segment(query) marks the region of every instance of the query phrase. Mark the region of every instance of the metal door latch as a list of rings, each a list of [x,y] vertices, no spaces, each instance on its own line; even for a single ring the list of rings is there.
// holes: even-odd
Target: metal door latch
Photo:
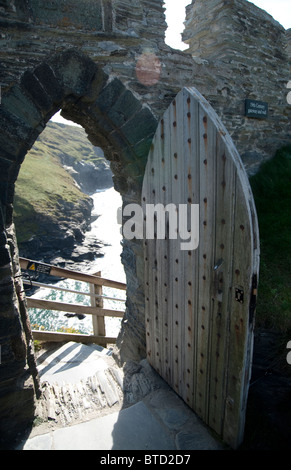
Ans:
[[[236,288],[235,291],[235,300],[240,303],[242,304],[244,301],[244,291],[241,289]]]

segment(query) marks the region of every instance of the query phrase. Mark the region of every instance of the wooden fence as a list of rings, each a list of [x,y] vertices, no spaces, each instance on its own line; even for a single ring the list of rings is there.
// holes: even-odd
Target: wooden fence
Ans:
[[[96,343],[105,347],[116,342],[116,338],[106,336],[105,317],[110,317],[123,318],[124,314],[124,310],[117,310],[105,309],[103,306],[104,299],[125,302],[124,299],[107,296],[103,295],[103,287],[109,287],[120,290],[126,290],[126,284],[119,282],[103,278],[100,271],[95,274],[87,274],[42,263],[24,258],[20,258],[20,266],[24,270],[36,273],[59,277],[63,279],[72,279],[88,283],[90,288],[90,292],[82,292],[50,284],[46,284],[31,280],[23,280],[23,283],[38,287],[52,289],[68,293],[75,293],[90,297],[91,305],[87,306],[79,304],[68,303],[39,299],[31,297],[27,297],[27,302],[28,308],[44,309],[48,310],[79,314],[92,315],[93,335],[32,330],[34,339],[42,341],[50,341],[55,342],[72,341],[81,342],[85,344],[92,343]]]

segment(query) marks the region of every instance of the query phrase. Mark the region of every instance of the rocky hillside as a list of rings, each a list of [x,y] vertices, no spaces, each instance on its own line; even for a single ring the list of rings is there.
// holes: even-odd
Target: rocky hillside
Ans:
[[[104,157],[102,149],[94,146],[90,143],[83,128],[79,127],[61,124],[59,123],[49,122],[47,127],[43,133],[39,136],[39,141],[45,145],[47,149],[53,156],[58,158],[64,167],[76,181],[83,192],[90,195],[98,189],[106,188],[112,186],[112,177],[108,161]]]
[[[78,127],[49,122],[47,126],[27,155],[21,169],[16,185],[16,191],[14,207],[14,218],[19,248],[21,256],[33,258],[50,260],[58,256],[69,258],[77,245],[82,243],[85,231],[90,227],[93,202],[89,195],[99,189],[112,186],[111,171],[101,149],[90,144],[83,129]],[[92,256],[88,251],[88,257]]]

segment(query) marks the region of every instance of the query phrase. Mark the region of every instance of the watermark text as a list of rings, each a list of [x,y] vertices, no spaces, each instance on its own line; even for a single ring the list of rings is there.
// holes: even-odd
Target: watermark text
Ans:
[[[128,240],[139,239],[154,240],[152,239],[163,240],[172,240],[181,239],[180,248],[182,251],[189,250],[189,251],[197,249],[199,244],[199,204],[182,204],[176,205],[171,203],[166,205],[160,204],[146,204],[144,208],[137,204],[129,204],[124,207],[122,213],[119,210],[118,221],[121,225],[123,221],[122,236]]]

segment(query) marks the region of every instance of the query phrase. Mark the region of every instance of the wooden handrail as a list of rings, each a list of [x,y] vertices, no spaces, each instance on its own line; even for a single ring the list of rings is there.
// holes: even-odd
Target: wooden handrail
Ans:
[[[85,292],[67,288],[61,287],[51,284],[46,284],[30,280],[31,281],[23,279],[23,284],[31,286],[39,287],[44,289],[48,289],[61,291],[67,293],[72,293],[84,296],[99,298],[121,302],[125,302],[127,300],[123,299],[114,297],[107,296],[109,295],[92,294],[89,292]]]
[[[73,304],[69,303],[57,302],[48,300],[29,298],[27,298],[27,304],[28,308],[33,308],[50,310],[57,311],[69,312],[79,314],[86,314],[98,316],[102,317],[107,316],[122,318],[124,315],[124,311],[113,310],[95,307],[85,306],[78,304]]]
[[[39,262],[24,258],[19,258],[20,264],[22,269],[45,274],[58,277],[72,279],[81,281],[89,283],[96,285],[110,287],[122,290],[126,290],[126,284],[85,273],[82,273],[68,269],[62,268],[44,263]]]
[[[102,287],[104,286],[122,290],[126,290],[126,284],[101,277],[101,272],[94,274],[88,274],[75,271],[24,258],[19,259],[21,269],[67,279],[71,279],[89,283],[90,287],[90,293],[82,293],[91,297],[91,306],[84,306],[80,304],[76,304],[52,301],[27,297],[27,307],[47,310],[67,312],[78,314],[87,314],[92,315],[93,331],[93,335],[72,334],[56,332],[46,332],[34,330],[32,331],[34,339],[45,341],[74,341],[86,343],[96,342],[103,346],[107,347],[107,343],[116,343],[116,338],[107,337],[105,329],[105,316],[112,317],[123,318],[125,312],[116,310],[103,309],[103,298],[107,297],[102,295]],[[72,292],[80,294],[81,293],[71,289],[66,289],[55,287],[58,289]],[[31,284],[39,284],[39,287],[45,287],[40,283],[35,283],[32,280]],[[54,286],[49,286],[44,286],[54,289]],[[123,299],[115,299],[111,299],[120,301]]]

